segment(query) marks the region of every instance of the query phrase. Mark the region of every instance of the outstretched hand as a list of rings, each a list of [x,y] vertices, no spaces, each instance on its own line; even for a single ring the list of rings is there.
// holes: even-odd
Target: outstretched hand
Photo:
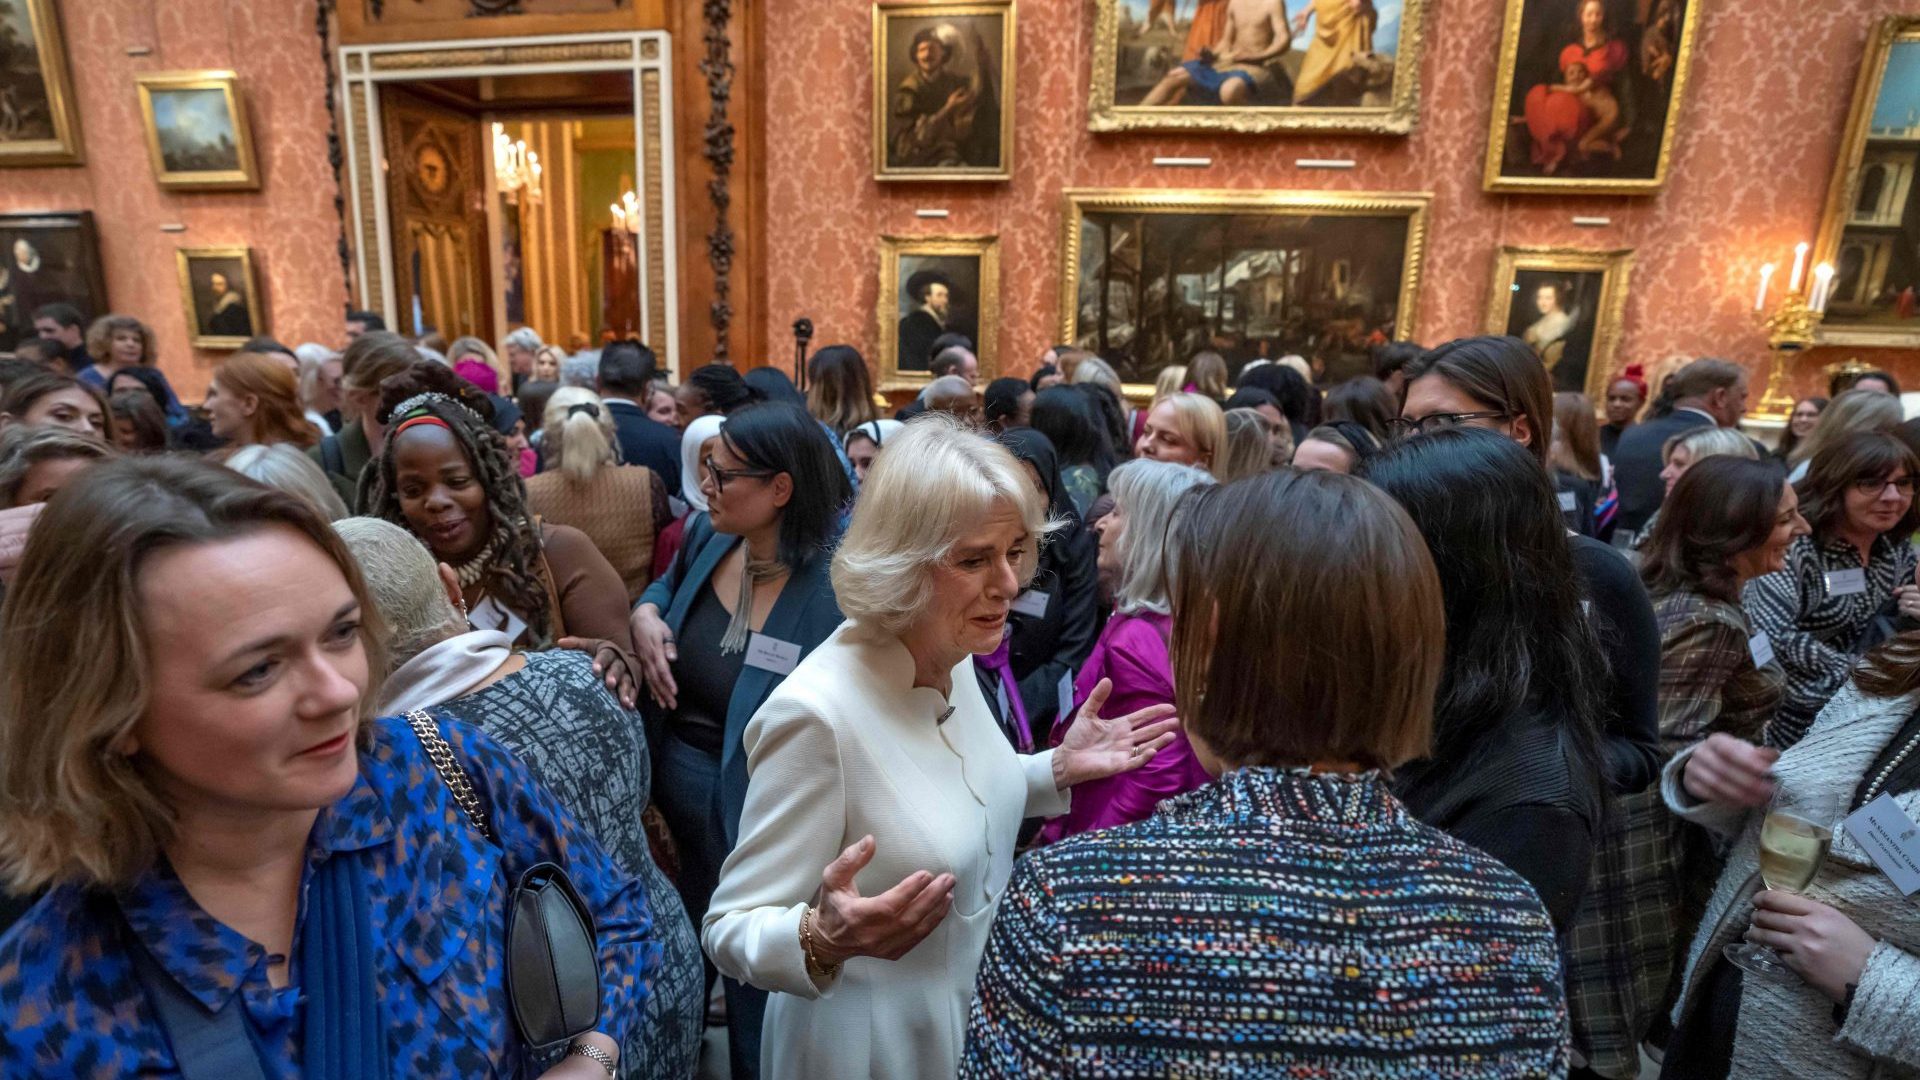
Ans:
[[[1053,771],[1056,787],[1062,790],[1082,782],[1107,777],[1141,767],[1176,738],[1178,726],[1172,705],[1155,705],[1121,717],[1103,717],[1099,713],[1112,692],[1111,680],[1103,678],[1093,689],[1053,755]]]
[[[951,907],[954,875],[917,871],[880,896],[862,897],[854,878],[871,861],[878,847],[870,834],[842,851],[822,872],[823,887],[814,918],[815,959],[831,968],[854,956],[869,956],[892,961],[905,955],[937,927]]]

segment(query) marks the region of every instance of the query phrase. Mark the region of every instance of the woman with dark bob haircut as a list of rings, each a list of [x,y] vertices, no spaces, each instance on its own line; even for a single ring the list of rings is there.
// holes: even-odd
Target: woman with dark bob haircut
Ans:
[[[1435,702],[1433,755],[1400,771],[1394,789],[1416,816],[1494,855],[1534,885],[1559,928],[1568,926],[1583,896],[1606,802],[1599,738],[1605,699],[1606,667],[1581,607],[1573,560],[1547,475],[1522,447],[1501,433],[1456,427],[1397,443],[1368,462],[1365,476],[1403,505],[1425,538],[1439,573],[1446,615],[1447,661]]]
[[[1739,601],[1743,583],[1783,567],[1791,543],[1808,530],[1781,465],[1727,455],[1702,460],[1681,476],[1664,503],[1643,554],[1642,576],[1651,594],[1662,641],[1658,689],[1662,762],[1716,734],[1756,744],[1781,699],[1784,677],[1763,634],[1757,637]],[[1704,832],[1667,812],[1658,786],[1622,796],[1606,842],[1599,849],[1586,903],[1572,933],[1568,959],[1569,1002],[1576,1046],[1599,1076],[1633,1075],[1639,1064],[1639,1046],[1667,1007],[1680,945],[1688,940],[1721,864]]]
[[[1787,677],[1785,697],[1765,736],[1768,745],[1781,751],[1793,745],[1844,681],[1855,660],[1888,636],[1893,628],[1884,615],[1897,599],[1904,615],[1920,614],[1920,590],[1915,587],[1916,556],[1909,542],[1920,519],[1914,496],[1920,461],[1896,436],[1879,432],[1857,432],[1836,441],[1811,458],[1807,476],[1796,485],[1802,511],[1812,531],[1790,547],[1785,570],[1750,581],[1743,591],[1744,606],[1758,629],[1766,633]]]
[[[376,721],[370,707],[384,663],[384,626],[350,552],[307,502],[207,462],[157,456],[107,462],[50,502],[30,536],[0,619],[0,872],[9,891],[49,890],[0,943],[0,1059],[8,1076],[184,1076],[207,1071],[209,1042],[226,1050],[225,1073],[337,1079],[495,1075],[604,1080],[642,1011],[661,960],[645,886],[624,871],[522,763],[479,729],[422,712]],[[543,1058],[516,1033],[507,982],[506,911],[513,883],[543,862],[565,868],[597,927],[601,1002],[595,1030],[575,1040],[565,1057]],[[464,771],[483,811],[463,810],[441,768]]]
[[[1077,512],[1085,519],[1095,502],[1105,490],[1107,476],[1115,465],[1115,451],[1101,414],[1092,399],[1078,387],[1063,385],[1048,388],[1036,394],[1030,413],[1030,425],[1050,440],[1057,452],[1063,482]]]
[[[1394,770],[1428,753],[1445,649],[1442,583],[1413,523],[1378,490],[1345,475],[1285,470],[1196,493],[1176,527],[1172,646],[1183,731],[1214,780],[1135,823],[1073,836],[1020,859],[997,909],[977,978],[960,1077],[1070,1076],[1073,1062],[1099,1062],[1114,1075],[1563,1076],[1566,1068],[1558,949],[1546,911],[1521,876],[1463,841],[1422,823],[1392,793]],[[1471,1018],[1452,1004],[1471,996],[1477,1002]],[[1300,1021],[1300,1002],[1311,1001],[1312,1023]]]

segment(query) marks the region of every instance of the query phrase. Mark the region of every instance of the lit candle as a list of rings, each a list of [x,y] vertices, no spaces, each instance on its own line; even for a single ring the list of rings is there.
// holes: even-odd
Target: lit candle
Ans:
[[[1823,314],[1830,297],[1831,284],[1835,271],[1831,264],[1821,263],[1814,268],[1813,300],[1810,305],[1813,311]]]
[[[1792,267],[1788,288],[1790,293],[1798,293],[1801,287],[1805,262],[1810,246],[1807,242],[1796,244],[1794,261]]]
[[[1765,263],[1760,269],[1760,282],[1753,309],[1757,313],[1763,311],[1771,277],[1775,273],[1776,267],[1771,263]]]
[[[625,214],[622,206],[615,202],[611,207],[612,212],[616,229],[624,229],[625,225]]]

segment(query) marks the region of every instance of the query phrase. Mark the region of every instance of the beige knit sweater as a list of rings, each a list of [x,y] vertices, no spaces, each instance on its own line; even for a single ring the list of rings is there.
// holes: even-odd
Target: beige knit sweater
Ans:
[[[1868,959],[1844,1027],[1833,1025],[1833,1001],[1804,983],[1782,986],[1745,979],[1729,1077],[1814,1079],[1920,1077],[1920,896],[1907,901],[1853,840],[1837,828],[1831,854],[1806,895],[1844,913],[1880,942]],[[1779,759],[1774,770],[1782,782],[1804,788],[1827,788],[1844,807],[1874,760],[1920,703],[1920,691],[1894,698],[1864,696],[1850,681],[1820,714],[1804,738]],[[1761,887],[1757,859],[1762,810],[1747,811],[1694,802],[1681,788],[1682,773],[1693,747],[1672,758],[1662,776],[1663,798],[1675,813],[1733,840],[1733,847],[1692,946],[1676,1020],[1693,1006],[1701,977],[1726,944],[1740,939],[1751,921],[1750,895]],[[1920,820],[1920,791],[1909,791],[1896,799],[1908,814]]]

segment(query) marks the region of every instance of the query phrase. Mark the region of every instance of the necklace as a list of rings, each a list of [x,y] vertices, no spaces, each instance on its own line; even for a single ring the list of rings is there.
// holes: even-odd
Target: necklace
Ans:
[[[1861,805],[1872,801],[1879,793],[1880,789],[1893,772],[1920,744],[1920,731],[1907,741],[1905,746],[1876,774],[1864,793],[1860,801]]]
[[[456,572],[458,583],[463,590],[477,583],[485,574],[490,566],[500,541],[500,535],[497,531],[489,540],[486,546],[474,557],[460,566]]]

